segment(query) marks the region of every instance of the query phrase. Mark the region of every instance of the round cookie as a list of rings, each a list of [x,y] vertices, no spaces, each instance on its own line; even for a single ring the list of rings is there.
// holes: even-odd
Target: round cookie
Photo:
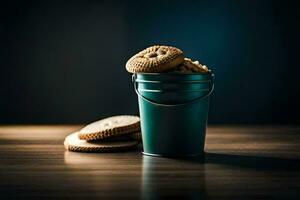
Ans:
[[[92,123],[86,126],[79,131],[79,138],[85,140],[89,141],[94,140],[98,140],[111,137],[123,135],[134,132],[140,131],[140,120],[138,116],[125,115],[121,115],[119,116],[115,116],[103,119]]]
[[[89,142],[85,140],[80,140],[78,136],[78,132],[76,132],[71,134],[66,137],[64,143],[65,149],[72,151],[83,152],[113,152],[120,151],[131,148],[137,145],[140,142],[134,140],[130,141],[124,141],[98,142],[100,141]]]
[[[208,68],[204,65],[202,65],[198,62],[200,61],[192,61],[192,60],[188,58],[184,58],[184,59],[183,63],[175,68],[170,70],[170,72],[174,72],[189,73],[204,73],[209,72]]]
[[[183,62],[184,58],[183,52],[179,49],[174,47],[168,46],[162,46],[157,45],[149,47],[148,48],[138,53],[129,59],[126,64],[126,68],[128,72],[133,73],[154,72],[162,72],[173,68],[179,65]]]
[[[204,65],[202,65],[198,62],[200,61],[192,61],[191,59],[187,58],[185,58],[183,64],[184,65],[186,66],[193,72],[205,73],[208,72],[208,68]]]

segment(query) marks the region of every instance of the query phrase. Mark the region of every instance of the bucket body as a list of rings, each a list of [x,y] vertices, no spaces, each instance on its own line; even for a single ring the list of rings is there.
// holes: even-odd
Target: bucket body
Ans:
[[[156,73],[146,73],[144,74],[134,74],[133,79],[135,90],[138,95],[139,109],[141,121],[141,126],[144,154],[148,155],[170,157],[200,156],[204,154],[204,149],[206,129],[210,95],[214,86],[213,73],[199,74]]]

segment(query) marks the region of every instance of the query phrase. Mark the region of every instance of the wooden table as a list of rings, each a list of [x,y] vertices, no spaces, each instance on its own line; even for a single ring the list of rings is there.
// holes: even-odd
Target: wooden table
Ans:
[[[300,199],[300,127],[292,126],[209,126],[206,143],[206,156],[205,161],[196,159],[187,160],[183,159],[169,159],[144,156],[137,150],[129,152],[98,154],[78,153],[65,151],[62,143],[64,138],[67,134],[80,128],[80,126],[0,126],[0,199],[67,199],[122,199],[126,198],[135,199],[157,199],[161,197],[168,197],[172,199],[199,199],[203,198],[252,199],[256,198],[263,199],[275,198],[280,199]]]

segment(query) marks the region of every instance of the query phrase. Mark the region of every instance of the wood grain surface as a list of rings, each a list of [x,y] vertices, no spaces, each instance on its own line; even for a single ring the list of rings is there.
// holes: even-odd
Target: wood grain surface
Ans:
[[[294,126],[233,126],[235,125],[209,126],[206,141],[206,155],[205,160],[193,159],[171,159],[143,156],[140,147],[130,152],[97,154],[68,152],[64,150],[63,141],[67,134],[79,129],[81,126],[0,126],[0,199],[160,199],[164,198],[175,199],[300,199],[300,127]]]

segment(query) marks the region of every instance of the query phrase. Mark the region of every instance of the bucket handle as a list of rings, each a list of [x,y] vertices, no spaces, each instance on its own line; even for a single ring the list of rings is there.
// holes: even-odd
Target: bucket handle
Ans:
[[[136,75],[137,74],[133,74],[132,77],[132,82],[134,83],[134,87],[135,91],[139,97],[140,97],[144,100],[148,102],[157,106],[173,107],[178,106],[183,106],[188,104],[193,103],[197,101],[205,98],[209,96],[213,92],[214,88],[214,82],[209,92],[203,96],[198,97],[192,100],[188,101],[184,103],[174,104],[167,104],[157,103],[153,101],[148,99],[141,94],[139,92],[137,88]]]

